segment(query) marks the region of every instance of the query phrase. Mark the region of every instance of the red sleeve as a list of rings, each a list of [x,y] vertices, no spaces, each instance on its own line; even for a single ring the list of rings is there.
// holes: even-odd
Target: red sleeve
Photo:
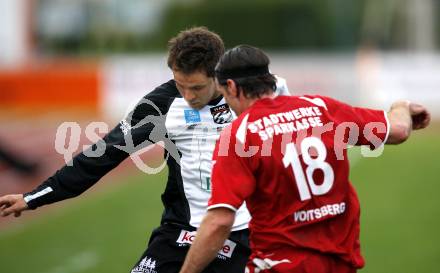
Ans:
[[[321,97],[326,103],[329,114],[335,123],[335,126],[351,124],[356,125],[358,132],[358,136],[353,141],[349,141],[350,144],[355,145],[368,145],[374,150],[386,142],[389,132],[389,123],[386,111],[370,109],[366,108],[354,107],[339,101],[326,97]]]
[[[246,198],[252,194],[255,188],[255,179],[253,175],[252,168],[249,157],[245,156],[241,152],[243,148],[242,144],[237,139],[232,126],[228,126],[222,133],[214,151],[213,158],[213,168],[211,176],[212,182],[212,187],[211,198],[208,203],[208,209],[223,207],[229,208],[235,211],[240,207]]]

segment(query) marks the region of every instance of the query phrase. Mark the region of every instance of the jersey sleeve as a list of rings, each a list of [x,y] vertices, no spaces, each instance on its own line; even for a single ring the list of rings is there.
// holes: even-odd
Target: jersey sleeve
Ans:
[[[211,197],[208,203],[208,209],[221,207],[225,207],[235,211],[243,204],[244,200],[252,194],[255,188],[256,181],[253,175],[253,168],[250,157],[239,152],[246,149],[244,144],[237,140],[236,133],[233,133],[232,126],[229,126],[223,131],[214,151],[213,157],[212,184],[212,190]]]
[[[288,89],[287,83],[285,79],[276,75],[275,74],[276,82],[276,87],[275,94],[278,96],[290,96],[290,93]]]
[[[369,108],[354,107],[342,102],[326,97],[321,97],[325,102],[327,106],[329,114],[335,122],[335,126],[347,127],[353,130],[355,125],[358,134],[346,134],[347,142],[352,145],[358,145],[356,146],[365,145],[370,146],[371,149],[376,149],[386,142],[389,134],[390,126],[387,116],[387,112],[382,110],[369,109]]]
[[[170,97],[163,88],[158,87],[142,99],[125,119],[99,141],[93,145],[87,150],[80,153],[73,158],[71,162],[60,169],[53,175],[32,191],[24,194],[24,199],[30,209],[34,209],[43,205],[52,203],[77,196],[84,192],[92,186],[106,174],[117,166],[131,154],[153,143],[163,140],[166,134],[164,123],[164,113],[167,109],[167,103]],[[101,156],[93,157],[89,156],[93,150],[95,152],[98,146],[105,147],[105,151]]]

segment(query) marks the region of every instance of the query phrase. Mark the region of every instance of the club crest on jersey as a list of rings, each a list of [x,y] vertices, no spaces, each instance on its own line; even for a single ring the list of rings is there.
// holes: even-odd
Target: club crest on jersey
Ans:
[[[233,116],[229,106],[230,105],[224,104],[210,108],[211,113],[213,117],[214,122],[218,124],[222,124],[229,123],[233,120]]]
[[[184,112],[185,120],[187,124],[191,124],[201,122],[201,117],[199,111],[194,109],[185,109]]]

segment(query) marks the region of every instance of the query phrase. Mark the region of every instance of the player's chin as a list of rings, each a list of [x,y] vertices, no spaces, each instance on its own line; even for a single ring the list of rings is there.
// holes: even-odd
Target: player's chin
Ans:
[[[191,108],[198,110],[199,110],[205,106],[205,105],[199,102],[195,102],[193,103],[187,103],[189,104]]]

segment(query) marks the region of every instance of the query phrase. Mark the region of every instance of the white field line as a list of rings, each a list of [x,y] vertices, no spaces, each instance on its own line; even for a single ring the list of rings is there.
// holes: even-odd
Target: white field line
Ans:
[[[43,272],[46,273],[73,273],[82,272],[93,267],[97,265],[99,261],[99,256],[95,251],[87,250],[73,255],[65,260],[62,264]]]

